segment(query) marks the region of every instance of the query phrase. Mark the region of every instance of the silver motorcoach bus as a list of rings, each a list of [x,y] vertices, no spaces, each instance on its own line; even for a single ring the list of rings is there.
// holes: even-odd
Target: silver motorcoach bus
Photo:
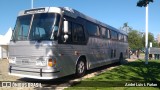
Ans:
[[[18,15],[15,27],[13,31],[12,39],[9,45],[9,74],[12,75],[24,77],[28,78],[43,79],[53,79],[72,74],[76,74],[78,76],[83,76],[87,70],[101,66],[117,62],[121,62],[125,58],[127,57],[128,49],[127,34],[124,32],[116,29],[108,25],[96,20],[89,17],[73,9],[66,7],[46,7],[42,8],[39,8],[27,10],[20,11]]]

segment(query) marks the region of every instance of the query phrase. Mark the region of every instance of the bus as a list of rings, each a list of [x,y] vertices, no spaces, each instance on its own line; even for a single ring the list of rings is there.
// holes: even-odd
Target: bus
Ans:
[[[12,38],[9,45],[9,72],[8,70],[9,75],[12,75],[26,78],[41,79],[53,79],[58,78],[69,75],[74,74],[79,77],[84,76],[87,70],[88,70],[105,65],[117,62],[121,62],[127,57],[128,53],[128,43],[127,41],[128,37],[126,32],[119,30],[111,26],[101,22],[86,15],[74,9],[67,7],[43,7],[41,8],[37,8],[25,10],[20,11],[17,17],[16,23],[13,31]]]

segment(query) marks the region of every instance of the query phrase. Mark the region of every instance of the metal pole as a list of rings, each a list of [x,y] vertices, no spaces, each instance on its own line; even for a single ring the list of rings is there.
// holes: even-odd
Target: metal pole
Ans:
[[[148,64],[148,5],[147,3],[146,10],[146,31],[145,35],[146,33],[145,38],[145,48],[146,50],[145,55],[145,61],[146,59],[145,64]]]
[[[31,9],[33,9],[33,0],[31,0]]]

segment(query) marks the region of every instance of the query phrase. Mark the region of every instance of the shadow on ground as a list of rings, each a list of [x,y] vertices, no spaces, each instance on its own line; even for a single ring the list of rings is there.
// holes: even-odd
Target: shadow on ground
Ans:
[[[137,62],[132,62],[126,65],[126,66],[131,67],[133,68],[129,68],[130,71],[136,74],[137,74],[138,78],[130,78],[130,80],[136,80],[140,79],[146,81],[160,81],[160,61],[156,61],[154,60],[148,61],[150,62],[146,65],[144,61],[140,60]]]
[[[113,69],[109,71],[103,72],[105,73],[100,74],[95,77],[87,79],[86,80],[81,82],[81,84],[74,85],[76,86],[85,86],[87,83],[87,86],[98,86],[96,87],[102,86],[111,83],[113,84],[110,86],[118,86],[119,83],[119,86],[124,86],[126,82],[141,83],[152,83],[157,84],[158,87],[160,87],[160,61],[152,60],[150,60],[147,66],[143,60],[136,60],[138,61],[131,62],[126,64]],[[86,82],[89,81],[91,82]],[[102,84],[104,85],[99,85]],[[98,82],[100,83],[97,83]]]
[[[145,62],[141,60],[136,60],[138,61],[128,63],[117,68],[115,68],[109,71],[99,75],[97,77],[89,79],[92,80],[111,80],[120,81],[118,80],[122,81],[120,80],[127,81],[134,81],[138,80],[139,82],[139,80],[148,81],[160,81],[160,60],[159,62],[154,60],[149,61],[149,64],[147,65],[145,65]]]
[[[160,60],[150,60],[147,66],[144,61],[139,59],[140,60],[133,61],[135,62],[130,62],[113,69],[100,74],[92,78],[86,79],[73,85],[75,87],[124,87],[126,83],[144,83],[155,84],[156,87],[154,88],[159,88],[160,90]]]

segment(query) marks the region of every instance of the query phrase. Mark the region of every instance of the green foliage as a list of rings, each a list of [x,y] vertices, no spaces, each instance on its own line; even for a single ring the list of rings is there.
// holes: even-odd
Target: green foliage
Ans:
[[[128,27],[128,23],[127,22],[123,24],[123,28],[128,28],[129,29],[128,38],[129,47],[134,50],[138,49],[142,49],[140,50],[144,49],[145,45],[145,34],[143,34],[140,32],[136,30],[133,30],[129,25]],[[149,32],[148,35],[148,45],[149,47],[149,43],[152,42],[152,47],[160,47],[160,43],[158,44],[154,39],[154,35],[153,34]]]
[[[142,7],[146,7],[148,3],[149,4],[151,2],[153,2],[153,0],[140,0],[137,2],[137,6]]]
[[[129,46],[130,48],[135,50],[136,49],[142,49],[143,47],[142,41],[142,37],[140,33],[138,31],[134,30],[133,30],[129,32],[128,35],[128,40]]]
[[[135,50],[136,49],[143,49],[145,46],[145,33],[142,37],[142,34],[135,30],[133,30],[129,32],[128,35],[128,40],[129,46],[130,48]],[[153,34],[149,32],[148,35],[148,46],[149,48],[149,43],[152,42],[152,47],[160,47],[160,46],[154,39],[154,35]]]
[[[156,47],[160,48],[159,44],[154,40],[152,43],[153,48],[154,47]]]
[[[148,43],[152,42],[152,47],[158,47],[159,45],[158,44],[154,39],[154,35],[152,33],[148,33]],[[143,46],[145,46],[145,35],[143,35],[142,40]],[[148,47],[149,47],[149,46],[148,45]]]

